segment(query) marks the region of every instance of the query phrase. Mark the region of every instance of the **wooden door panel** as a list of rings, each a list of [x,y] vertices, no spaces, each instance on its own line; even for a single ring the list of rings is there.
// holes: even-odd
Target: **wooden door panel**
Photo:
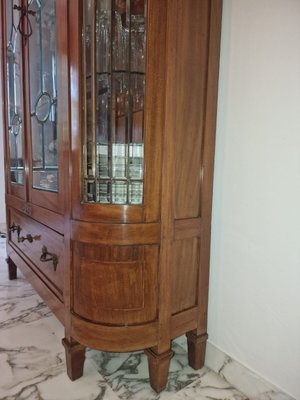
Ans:
[[[174,141],[175,171],[174,175],[175,197],[175,219],[196,218],[200,213],[200,203],[202,176],[202,160],[203,142],[206,105],[205,101],[207,88],[206,86],[208,57],[208,46],[209,28],[208,17],[210,10],[209,1],[179,0],[177,6],[180,17],[177,22],[176,51],[175,71],[176,87],[175,95],[173,100],[176,119],[174,135]]]
[[[144,263],[139,261],[125,262],[105,262],[89,261],[81,260],[81,266],[82,270],[78,277],[80,289],[79,293],[88,293],[91,298],[90,306],[93,308],[100,306],[103,310],[141,310],[144,306]]]
[[[101,246],[91,245],[75,242],[74,247],[73,283],[74,287],[73,302],[74,312],[80,316],[96,323],[119,325],[133,325],[155,320],[157,310],[157,278],[158,246]]]
[[[177,240],[173,242],[172,250],[173,250],[171,281],[172,285],[172,314],[175,314],[193,307],[197,304],[198,284],[199,246],[199,238],[189,238],[181,240]]]

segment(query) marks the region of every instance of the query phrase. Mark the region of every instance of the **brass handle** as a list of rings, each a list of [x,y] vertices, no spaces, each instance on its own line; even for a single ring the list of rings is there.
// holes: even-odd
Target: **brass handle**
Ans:
[[[17,231],[18,235],[19,236],[21,229],[22,228],[18,225],[16,225],[13,221],[13,224],[9,227],[9,231],[12,232],[13,232]]]
[[[41,236],[39,235],[32,236],[31,234],[27,234],[26,237],[22,236],[18,236],[18,243],[22,243],[27,240],[28,240],[29,243],[31,243],[35,240],[40,240],[41,238]]]
[[[34,239],[33,238],[31,234],[27,234],[26,237],[22,236],[20,237],[19,235],[18,239],[18,243],[21,243],[27,240],[28,240],[29,243],[32,243]]]
[[[40,257],[40,261],[45,262],[52,261],[54,271],[56,271],[58,263],[58,256],[52,253],[49,253],[46,246],[43,246],[42,249],[42,254]]]

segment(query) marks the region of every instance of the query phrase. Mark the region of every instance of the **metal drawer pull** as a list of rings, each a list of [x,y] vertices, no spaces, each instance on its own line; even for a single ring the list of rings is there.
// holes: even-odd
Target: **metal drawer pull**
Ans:
[[[29,243],[32,243],[34,239],[33,238],[31,234],[27,234],[26,237],[22,236],[20,237],[19,235],[18,240],[18,242],[21,243],[27,240],[28,240]]]
[[[54,267],[54,271],[56,271],[58,263],[58,256],[52,253],[49,253],[46,246],[43,246],[42,249],[42,254],[40,257],[40,261],[45,262],[52,261],[53,267]]]
[[[17,231],[18,234],[18,236],[21,230],[20,226],[15,224],[14,221],[10,227],[9,226],[9,231],[13,232]]]
[[[28,240],[29,243],[31,243],[35,240],[40,240],[41,238],[41,236],[39,235],[32,236],[31,234],[27,234],[26,237],[22,236],[18,236],[18,243],[22,243],[27,240]]]

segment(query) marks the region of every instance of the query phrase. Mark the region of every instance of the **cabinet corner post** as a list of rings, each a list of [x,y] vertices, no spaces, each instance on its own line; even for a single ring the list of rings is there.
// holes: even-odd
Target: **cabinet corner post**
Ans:
[[[150,380],[150,384],[153,389],[158,393],[162,391],[166,386],[168,378],[169,369],[170,361],[173,356],[173,352],[170,350],[166,352],[161,354],[157,354],[153,349],[146,349],[145,352],[148,358],[148,363]]]
[[[79,343],[74,341],[69,342],[66,338],[62,339],[62,343],[65,349],[67,369],[67,373],[70,379],[73,381],[79,378],[83,375],[83,370],[85,358],[85,347]]]
[[[208,336],[206,333],[201,335],[198,335],[192,331],[186,334],[188,347],[188,360],[189,364],[193,369],[197,370],[203,367],[204,365],[205,359],[206,343]]]
[[[7,258],[6,261],[8,265],[8,274],[9,280],[13,280],[17,279],[17,268],[13,261],[9,258]]]

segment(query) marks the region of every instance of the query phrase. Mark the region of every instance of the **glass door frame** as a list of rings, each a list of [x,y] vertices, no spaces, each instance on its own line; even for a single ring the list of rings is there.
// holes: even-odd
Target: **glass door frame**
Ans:
[[[50,210],[60,214],[64,214],[64,191],[66,170],[68,173],[68,164],[64,169],[63,163],[67,161],[64,155],[66,143],[68,139],[68,70],[67,57],[68,53],[67,46],[67,0],[56,0],[56,48],[57,70],[57,125],[58,147],[58,192],[53,192],[33,187],[32,137],[30,96],[30,65],[29,46],[30,36],[25,47],[25,75],[29,78],[25,80],[26,104],[26,113],[27,117],[26,124],[29,139],[27,143],[28,162],[29,166],[28,181],[28,198],[30,203]],[[28,0],[25,0],[27,5]]]
[[[2,60],[1,64],[2,84],[1,96],[3,96],[2,106],[3,114],[3,125],[4,147],[5,169],[6,192],[8,196],[13,196],[25,201],[27,200],[28,188],[28,167],[27,148],[25,139],[26,133],[26,108],[25,101],[26,95],[24,89],[25,66],[24,59],[24,46],[22,45],[21,53],[22,69],[22,74],[21,78],[23,99],[22,108],[23,117],[22,126],[22,142],[23,152],[24,174],[24,180],[23,184],[16,184],[11,181],[10,172],[10,151],[8,131],[8,106],[7,78],[7,56],[6,52],[7,46],[7,25],[6,21],[7,1],[2,1],[0,10],[1,14],[0,19],[2,27],[1,48]],[[23,0],[20,0],[18,5],[23,6]]]
[[[145,148],[144,159],[145,172],[144,177],[144,201],[142,205],[126,205],[91,203],[84,203],[82,197],[83,182],[82,153],[83,144],[82,135],[82,113],[81,94],[82,72],[81,68],[82,54],[81,46],[82,42],[81,28],[82,14],[81,8],[82,0],[72,0],[72,4],[69,8],[69,35],[72,39],[69,46],[70,68],[70,117],[72,136],[72,217],[76,220],[83,220],[87,222],[130,223],[153,222],[159,221],[161,188],[162,148],[164,129],[164,109],[165,105],[166,69],[165,59],[166,49],[166,5],[156,0],[147,0],[146,80],[145,112],[144,125],[144,144]]]

